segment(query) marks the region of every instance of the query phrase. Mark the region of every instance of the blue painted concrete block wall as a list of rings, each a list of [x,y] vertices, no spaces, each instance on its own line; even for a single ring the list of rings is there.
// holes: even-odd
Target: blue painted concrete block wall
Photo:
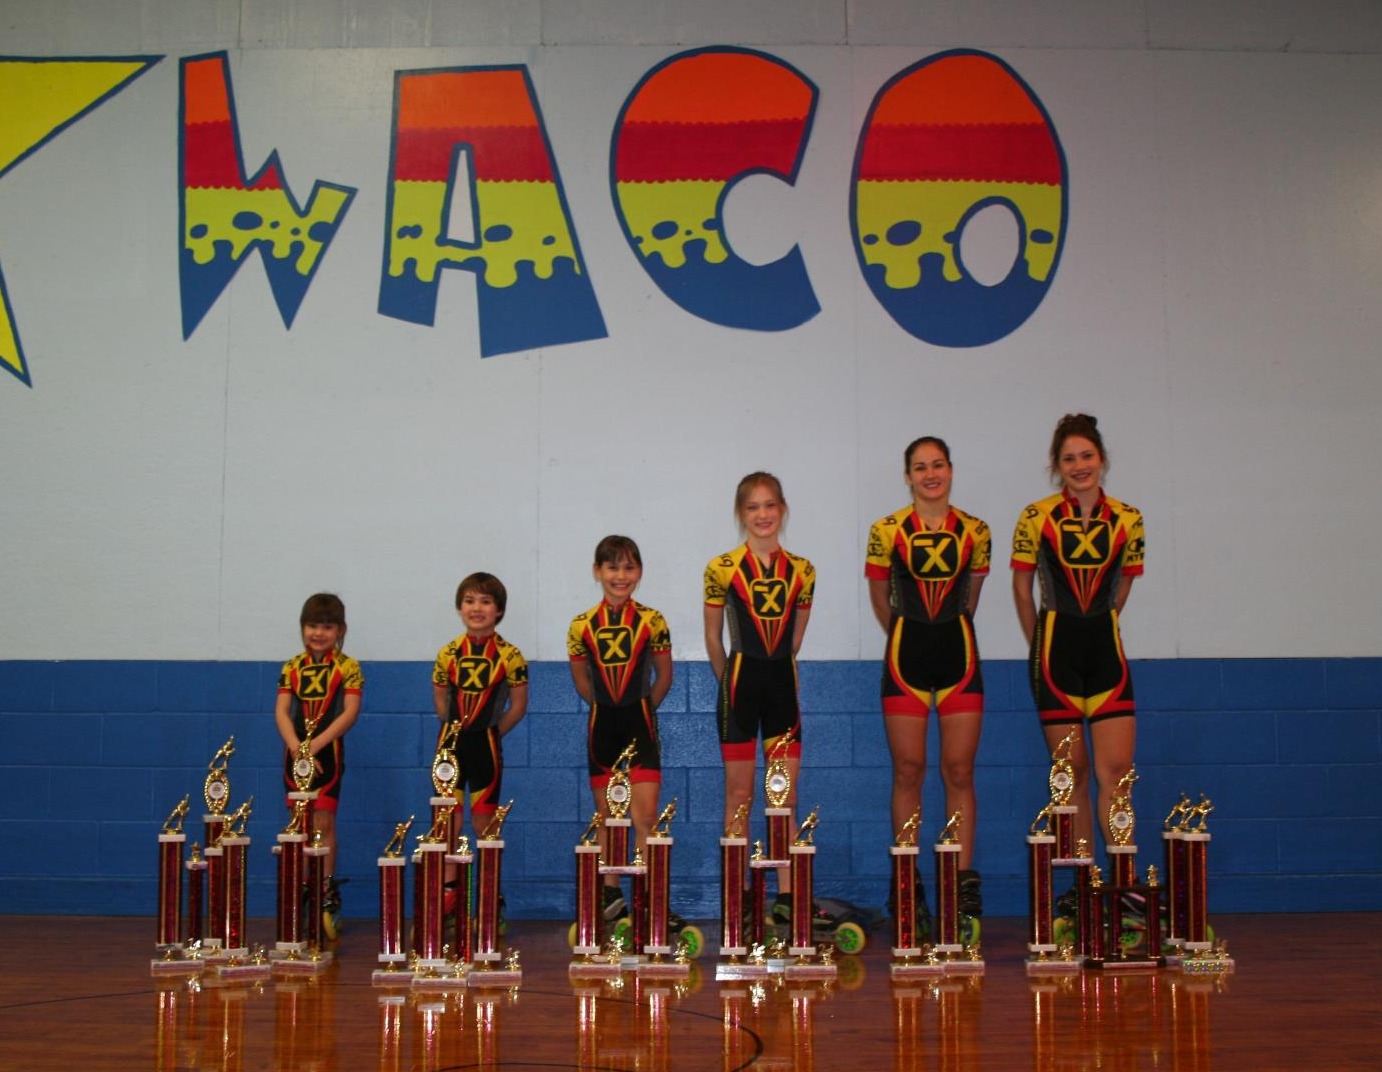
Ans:
[[[280,746],[271,720],[277,663],[0,662],[0,913],[153,914],[155,837],[167,812],[188,793],[197,817],[206,763],[229,735],[237,742],[230,770],[234,802],[253,795],[250,889],[252,915],[272,914],[273,865],[268,849],[284,821]],[[1218,912],[1382,909],[1382,660],[1151,660],[1134,665],[1140,705],[1136,805],[1142,866],[1156,862],[1159,823],[1181,791],[1214,799],[1211,908]],[[818,892],[875,906],[887,896],[889,764],[876,700],[877,666],[866,662],[816,662],[801,665],[805,729],[802,804],[820,804]],[[564,663],[533,664],[529,715],[505,741],[505,795],[516,802],[505,831],[504,886],[512,917],[559,918],[572,914],[572,847],[593,808],[584,773],[584,715]],[[426,663],[367,663],[364,715],[348,739],[348,769],[339,820],[348,914],[372,916],[377,902],[376,857],[401,819],[426,813],[435,725]],[[991,661],[985,665],[988,704],[976,778],[980,805],[978,855],[990,915],[1022,914],[1025,890],[1023,835],[1046,798],[1047,762],[1019,661]],[[673,900],[685,916],[716,915],[722,786],[713,722],[714,684],[705,663],[685,663],[661,712],[665,798],[678,797]],[[926,836],[935,835],[944,807],[933,762],[925,793]]]

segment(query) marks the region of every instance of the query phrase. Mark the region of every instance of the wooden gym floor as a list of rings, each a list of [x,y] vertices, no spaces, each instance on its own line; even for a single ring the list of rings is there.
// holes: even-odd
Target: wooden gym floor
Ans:
[[[1230,976],[1192,976],[1169,970],[1132,976],[1086,972],[1070,978],[1028,978],[1023,967],[1024,920],[990,919],[984,922],[985,975],[903,985],[890,982],[887,930],[875,931],[861,956],[842,959],[834,984],[715,982],[713,958],[704,955],[686,981],[647,980],[626,973],[618,983],[569,981],[565,923],[515,921],[506,940],[520,951],[523,981],[516,990],[416,994],[371,986],[377,941],[372,922],[355,920],[337,947],[337,960],[317,977],[228,986],[152,975],[153,919],[0,916],[0,1069],[14,1072],[120,1069],[330,1072],[361,1069],[400,1072],[472,1069],[707,1070],[828,1070],[916,1072],[1126,1070],[1187,1072],[1382,1068],[1382,914],[1224,916],[1213,921],[1237,964]],[[250,939],[270,941],[270,921],[251,921]]]

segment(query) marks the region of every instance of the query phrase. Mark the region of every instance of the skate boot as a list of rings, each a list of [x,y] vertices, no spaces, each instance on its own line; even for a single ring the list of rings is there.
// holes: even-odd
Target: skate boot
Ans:
[[[619,886],[603,886],[602,891],[602,918],[605,924],[604,931],[606,935],[618,938],[625,950],[632,948],[632,920],[629,906]]]
[[[982,915],[981,879],[979,873],[972,869],[962,869],[958,876],[958,904],[960,937],[962,944],[968,947],[978,945],[980,930],[979,920]]]
[[[1056,898],[1054,904],[1054,915],[1052,933],[1053,939],[1058,946],[1074,945],[1079,911],[1079,894],[1073,885]]]
[[[826,944],[833,945],[843,953],[852,954],[861,950],[866,942],[866,935],[862,927],[853,922],[844,922],[812,902],[811,941],[815,945]],[[773,905],[772,916],[775,927],[780,928],[784,936],[790,940],[792,932],[792,903],[790,894],[779,894]]]
[[[346,880],[338,880],[333,876],[326,879],[322,900],[322,919],[323,931],[328,939],[336,940],[342,931],[342,906],[340,887]]]

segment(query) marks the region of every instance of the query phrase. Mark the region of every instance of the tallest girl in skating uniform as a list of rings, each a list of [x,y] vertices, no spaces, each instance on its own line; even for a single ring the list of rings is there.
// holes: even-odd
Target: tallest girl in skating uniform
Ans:
[[[1012,560],[1014,597],[1019,620],[1030,649],[1031,684],[1048,749],[1054,750],[1073,728],[1079,729],[1070,756],[1074,785],[1071,801],[1078,809],[1074,833],[1093,849],[1089,789],[1092,752],[1101,829],[1108,844],[1108,811],[1116,785],[1132,766],[1135,740],[1133,687],[1118,624],[1134,578],[1143,573],[1144,531],[1142,514],[1134,507],[1106,495],[1101,485],[1109,463],[1095,417],[1069,413],[1058,422],[1050,447],[1050,472],[1061,490],[1025,508],[1015,528]],[[1068,891],[1057,902],[1063,914],[1073,913],[1073,898]],[[1040,609],[1034,601],[1034,577],[1040,586]]]

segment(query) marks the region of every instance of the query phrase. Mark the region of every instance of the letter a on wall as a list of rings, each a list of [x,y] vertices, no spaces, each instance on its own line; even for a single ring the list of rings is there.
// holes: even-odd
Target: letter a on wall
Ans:
[[[157,56],[116,58],[56,59],[0,57],[0,178],[56,135],[126,87],[161,59]],[[3,277],[0,273],[0,366],[27,385],[32,383]]]
[[[1020,327],[1041,303],[1054,278],[1064,238],[1067,213],[1067,173],[1063,152],[1046,110],[1014,71],[997,58],[968,50],[935,55],[902,71],[877,92],[861,131],[856,156],[851,218],[858,258],[870,290],[896,323],[915,338],[943,347],[975,347],[990,344]],[[1018,250],[1007,276],[992,286],[983,285],[965,268],[961,246],[965,225],[974,215],[993,205],[1010,211],[1017,223]]]
[[[724,225],[724,205],[735,183],[752,174],[768,174],[790,184],[795,182],[814,115],[816,86],[780,59],[743,49],[713,48],[680,54],[652,69],[632,92],[617,119],[611,150],[611,172],[617,211],[628,241],[645,270],[666,296],[693,315],[723,326],[769,331],[789,330],[811,319],[820,310],[798,246],[771,264],[756,266],[736,255]]]
[[[458,268],[475,273],[482,357],[606,337],[607,331],[580,248],[527,68],[498,66],[400,72],[396,75],[394,128],[379,313],[430,327],[434,322],[441,269]],[[452,202],[458,195],[469,200],[471,237],[451,236]]]
[[[317,181],[305,206],[300,207],[290,193],[276,150],[252,178],[245,171],[226,52],[221,52],[182,60],[180,144],[181,234],[180,281],[184,339],[189,338],[253,249],[259,250],[274,299],[286,327],[290,327],[355,194],[355,188]]]

